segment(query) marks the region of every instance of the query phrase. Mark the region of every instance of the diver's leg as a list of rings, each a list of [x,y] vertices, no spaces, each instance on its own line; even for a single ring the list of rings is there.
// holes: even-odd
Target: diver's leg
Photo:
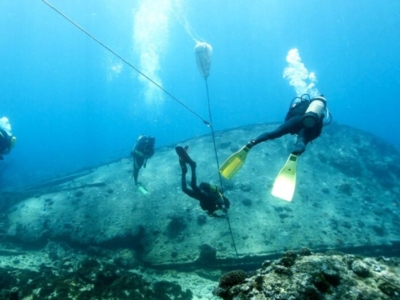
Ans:
[[[254,140],[251,143],[253,146],[265,141],[275,139],[287,134],[295,133],[300,128],[301,124],[301,116],[296,116],[291,118],[279,126],[274,130],[273,131],[264,133],[259,136]]]
[[[176,146],[175,149],[180,159],[181,160],[186,163],[190,165],[191,167],[196,166],[196,164],[190,157],[188,153],[188,148],[190,147],[186,147],[184,148],[180,146]]]
[[[305,150],[305,148],[309,141],[309,138],[307,133],[307,129],[304,129],[304,128],[300,130],[297,136],[294,149],[292,152],[292,154],[297,155],[301,155]]]
[[[182,170],[181,179],[181,183],[182,191],[186,194],[191,197],[195,197],[195,195],[194,191],[189,188],[188,188],[186,179],[186,175],[188,170],[187,169],[186,163],[180,159],[179,158],[179,162]]]
[[[196,164],[190,157],[187,152],[189,147],[184,148],[180,146],[178,146],[174,148],[179,157],[179,162],[181,166],[182,170],[182,176],[181,180],[182,184],[182,191],[188,195],[189,196],[196,199],[198,198],[198,192],[199,188],[196,185],[196,174],[195,167],[196,169]],[[186,180],[187,166],[187,164],[189,164],[191,168],[191,174],[192,172],[191,181],[191,185],[192,189],[188,188]]]
[[[137,180],[138,178],[139,169],[135,167],[134,166],[133,175],[133,176],[135,184],[138,184]]]
[[[191,187],[195,193],[201,193],[201,191],[199,187],[197,185],[197,179],[196,168],[196,164],[193,160],[193,164],[191,164]]]
[[[139,171],[142,166],[144,161],[143,158],[135,156],[134,155],[133,162],[133,175],[135,184],[138,184],[138,177]]]
[[[184,193],[191,197],[195,197],[195,192],[189,188],[188,189],[186,178],[187,168],[182,168],[181,182],[182,190]]]

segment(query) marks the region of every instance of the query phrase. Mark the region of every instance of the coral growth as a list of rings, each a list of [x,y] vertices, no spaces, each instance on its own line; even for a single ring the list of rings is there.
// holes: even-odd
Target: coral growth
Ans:
[[[272,262],[268,261],[263,263],[262,269],[258,270],[255,275],[246,279],[236,272],[228,273],[221,277],[220,284],[214,289],[214,294],[224,299],[292,299],[301,300],[314,299],[318,300],[331,299],[347,299],[351,300],[362,299],[378,299],[383,300],[400,299],[400,281],[398,277],[398,271],[400,267],[400,260],[392,259],[381,259],[365,258],[337,253],[327,254],[312,254],[307,248],[299,251],[287,251],[282,258]]]
[[[225,274],[220,278],[218,287],[214,289],[213,294],[220,297],[224,299],[230,299],[229,294],[229,289],[243,282],[247,277],[247,273],[242,270],[235,270],[229,272]]]

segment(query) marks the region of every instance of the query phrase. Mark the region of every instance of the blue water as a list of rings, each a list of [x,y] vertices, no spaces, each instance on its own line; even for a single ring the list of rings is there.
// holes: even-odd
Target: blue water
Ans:
[[[252,123],[282,121],[290,101],[296,94],[295,88],[282,75],[288,64],[286,57],[290,50],[296,48],[307,71],[315,73],[317,80],[315,88],[326,97],[335,121],[370,132],[395,145],[400,146],[399,100],[400,70],[400,41],[398,37],[400,2],[396,0],[366,1],[291,1],[271,0],[199,1],[192,0],[122,1],[101,0],[71,1],[51,0],[53,5],[134,66],[139,69],[204,119],[208,119],[207,101],[205,83],[197,68],[194,53],[196,40],[205,41],[213,47],[212,65],[208,84],[215,131]],[[137,136],[143,133],[157,137],[156,146],[174,144],[184,139],[211,132],[200,119],[148,81],[140,79],[138,73],[61,16],[42,1],[7,0],[0,2],[0,57],[1,73],[0,116],[8,117],[17,140],[16,148],[0,163],[0,188],[26,185],[129,155],[130,150]]]

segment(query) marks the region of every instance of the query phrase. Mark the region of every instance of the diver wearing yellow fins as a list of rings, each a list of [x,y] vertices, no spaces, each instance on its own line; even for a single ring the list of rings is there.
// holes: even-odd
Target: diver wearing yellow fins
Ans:
[[[273,195],[284,200],[291,201],[293,197],[296,181],[296,167],[297,159],[305,150],[306,144],[320,136],[323,126],[331,122],[331,117],[326,105],[326,100],[323,95],[311,99],[307,93],[299,97],[295,97],[291,102],[288,113],[285,118],[285,122],[274,130],[270,132],[263,133],[255,139],[250,141],[237,152],[231,155],[221,166],[220,171],[223,177],[230,179],[238,172],[244,163],[250,149],[259,143],[278,138],[288,134],[297,134],[297,138],[294,149],[290,155],[285,165],[281,170],[275,181],[272,192]],[[324,116],[328,119],[328,123],[324,124]]]

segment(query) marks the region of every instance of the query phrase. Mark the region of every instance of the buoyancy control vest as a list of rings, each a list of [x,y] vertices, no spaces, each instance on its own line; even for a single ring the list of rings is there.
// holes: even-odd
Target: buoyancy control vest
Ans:
[[[10,135],[4,130],[0,128],[0,155],[3,154],[8,154],[13,147],[15,143],[16,139],[14,136]]]
[[[204,182],[201,182],[199,187],[203,192],[207,193],[208,197],[213,198],[216,202],[218,207],[221,208],[224,206],[228,210],[230,206],[230,202],[228,198],[222,193],[218,187],[212,184]]]
[[[286,121],[295,116],[303,116],[306,112],[310,104],[310,100],[304,99],[299,100],[301,101],[295,102],[293,104],[293,100],[285,119],[285,121]]]
[[[319,127],[318,125],[323,123],[324,113],[327,109],[326,104],[326,99],[322,95],[311,99],[307,94],[300,97],[297,97],[292,100],[289,110],[285,118],[285,122],[286,121],[295,116],[302,116],[302,123],[305,128],[310,128]],[[308,97],[308,99],[305,98]]]
[[[150,136],[150,137],[144,136],[146,135],[141,135],[138,139],[134,148],[132,151],[132,155],[137,155],[142,157],[146,159],[150,158],[154,153],[155,138]]]

